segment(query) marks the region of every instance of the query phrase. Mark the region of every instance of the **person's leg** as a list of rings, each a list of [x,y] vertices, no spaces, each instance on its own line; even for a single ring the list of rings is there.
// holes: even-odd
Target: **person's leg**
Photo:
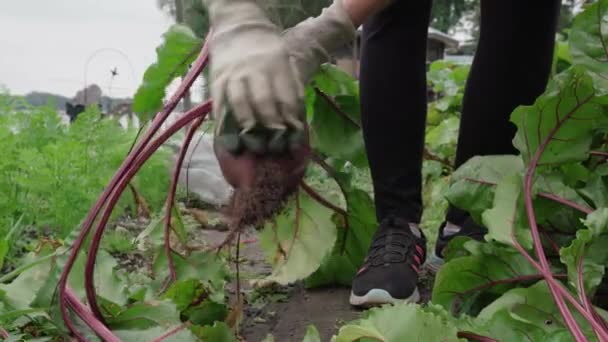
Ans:
[[[551,69],[560,4],[560,0],[539,0],[535,1],[517,0],[505,1],[481,0],[481,31],[477,50],[467,83],[465,91],[456,158],[456,167],[460,166],[473,156],[518,153],[511,143],[517,128],[509,121],[512,111],[518,106],[532,104],[545,89]],[[464,233],[479,238],[484,234],[475,234],[480,228],[469,218],[467,213],[452,206],[447,215],[447,221],[463,227]],[[437,252],[446,245],[447,241],[438,241]]]
[[[427,105],[426,96],[426,48],[431,4],[431,0],[411,1],[398,1],[366,22],[363,29],[360,83],[361,110],[364,136],[373,182],[377,215],[380,222],[389,215],[394,215],[415,223],[419,222],[422,210],[421,189],[422,180],[421,171]]]
[[[353,305],[367,305],[387,303],[405,300],[418,301],[417,283],[418,271],[426,256],[425,238],[416,225],[420,219],[422,207],[421,194],[421,171],[426,115],[426,50],[431,0],[413,1],[400,0],[376,15],[363,25],[360,89],[363,129],[373,182],[377,215],[380,225],[376,232],[366,260],[354,280],[350,300]]]

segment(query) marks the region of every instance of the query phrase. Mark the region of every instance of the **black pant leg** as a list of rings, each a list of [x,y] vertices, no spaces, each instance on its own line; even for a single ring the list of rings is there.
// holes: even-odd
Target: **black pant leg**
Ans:
[[[361,108],[364,137],[373,181],[377,214],[379,221],[391,213],[412,222],[419,222],[422,210],[421,189],[422,181],[421,172],[427,104],[426,97],[426,47],[431,5],[431,0],[406,1],[401,0],[374,16],[365,23],[363,32],[360,83]]]
[[[560,0],[511,0],[507,1],[481,0],[481,25],[480,38],[465,90],[455,166],[459,166],[476,155],[515,154],[518,153],[511,143],[517,129],[509,120],[513,110],[520,105],[530,105],[544,91],[551,69],[560,4]],[[468,214],[451,206],[447,218],[450,222],[461,224],[466,218]]]

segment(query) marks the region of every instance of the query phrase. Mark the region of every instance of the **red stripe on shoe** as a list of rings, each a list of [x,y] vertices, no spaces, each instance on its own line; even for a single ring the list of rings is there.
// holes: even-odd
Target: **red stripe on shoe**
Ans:
[[[362,266],[364,267],[361,267],[357,273],[357,275],[358,275],[367,269],[367,266]]]
[[[420,257],[417,257],[419,256],[414,254],[414,258],[419,266],[420,264],[421,266],[421,261]]]
[[[419,273],[419,271],[418,266],[417,268],[414,264],[410,264],[410,265],[417,274]]]

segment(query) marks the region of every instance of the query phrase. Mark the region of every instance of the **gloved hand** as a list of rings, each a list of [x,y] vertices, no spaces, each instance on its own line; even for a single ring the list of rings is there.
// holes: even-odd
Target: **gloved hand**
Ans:
[[[343,0],[334,0],[332,5],[324,9],[318,17],[310,18],[287,30],[283,34],[283,40],[292,61],[300,77],[301,82],[306,84],[321,64],[330,60],[330,53],[344,46],[348,43],[354,41],[356,34],[356,30],[350,17],[343,7]]]
[[[246,150],[259,155],[298,151],[305,140],[302,131],[305,107],[302,100],[303,86],[323,62],[328,61],[331,52],[354,40],[355,28],[349,16],[344,9],[341,0],[337,0],[317,17],[308,19],[288,30],[280,37],[272,25],[264,16],[261,9],[251,1],[245,0],[205,0],[209,8],[215,32],[212,48],[212,90],[214,101],[214,111],[218,120],[216,133],[218,143],[232,154],[237,155]],[[244,47],[252,46],[250,51],[255,51],[255,57],[242,58],[249,53],[240,49],[236,52],[235,46]],[[250,81],[265,80],[275,80],[274,84],[258,84]],[[222,36],[224,22],[230,22],[228,33]],[[285,66],[287,55],[291,63],[289,67]],[[231,110],[226,110],[226,97]],[[250,33],[252,24],[255,30]],[[252,63],[252,59],[260,62]]]
[[[291,65],[286,48],[276,27],[266,17],[263,11],[254,0],[204,0],[209,12],[211,22],[214,32],[211,44],[211,94],[214,100],[214,115],[217,120],[217,127],[221,130],[229,107],[242,133],[251,131],[258,127],[274,130],[283,130],[290,128],[297,130],[303,129],[301,117],[304,110],[303,97],[303,86]]]

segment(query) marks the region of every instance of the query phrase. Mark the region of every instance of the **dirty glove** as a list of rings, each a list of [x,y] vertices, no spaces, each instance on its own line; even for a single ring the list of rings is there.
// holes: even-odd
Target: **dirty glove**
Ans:
[[[221,131],[228,107],[243,134],[257,127],[261,127],[273,130],[283,130],[290,128],[297,130],[303,129],[301,118],[304,110],[303,97],[304,93],[302,84],[296,76],[289,59],[288,54],[277,28],[268,20],[263,11],[254,0],[203,0],[208,9],[212,26],[214,31],[211,43],[211,94],[214,100],[214,115],[217,120],[217,127]]]
[[[301,83],[306,83],[309,79],[316,71],[320,65],[328,61],[331,53],[351,42],[356,38],[356,31],[353,23],[343,6],[343,0],[335,0],[332,5],[324,9],[318,17],[307,19],[294,27],[284,32],[283,37],[287,50],[300,76]]]

